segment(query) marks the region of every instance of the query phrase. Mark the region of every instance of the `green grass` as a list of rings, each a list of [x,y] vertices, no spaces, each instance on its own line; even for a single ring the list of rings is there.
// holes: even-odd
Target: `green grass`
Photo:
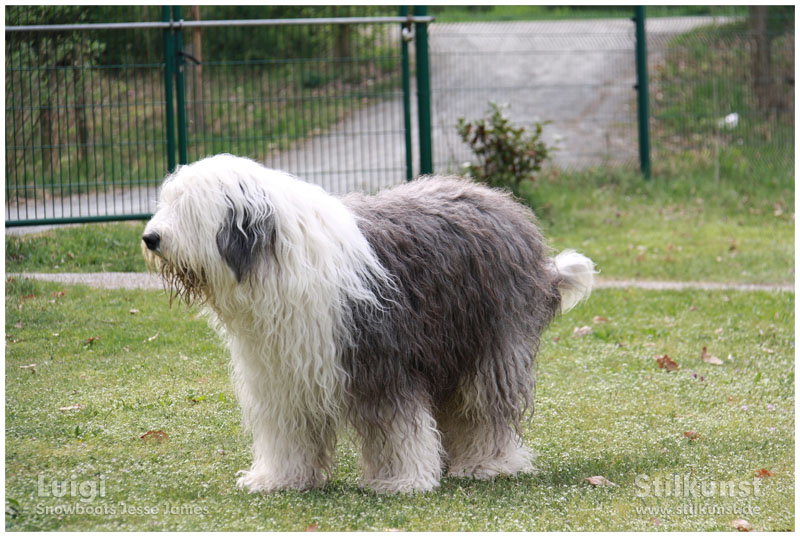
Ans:
[[[39,271],[50,272],[142,272],[146,271],[140,248],[141,236],[145,224],[141,222],[125,222],[109,224],[97,224],[56,228],[33,235],[5,235],[5,272]]]
[[[416,496],[377,496],[358,488],[358,462],[351,444],[340,442],[338,471],[322,491],[250,495],[235,488],[235,471],[248,467],[251,458],[228,377],[225,351],[197,311],[169,307],[163,293],[95,290],[18,279],[6,282],[6,529],[13,530],[302,530],[314,524],[320,530],[384,529],[423,530],[725,530],[734,518],[745,518],[758,530],[794,529],[794,295],[786,293],[596,291],[588,302],[555,322],[542,340],[535,413],[524,427],[525,442],[536,454],[538,474],[483,482],[445,477],[439,490]],[[759,494],[736,498],[713,496],[695,501],[728,514],[674,514],[690,501],[678,496],[637,498],[642,478],[693,479],[699,484],[726,481],[750,483],[763,467],[772,474],[759,480]],[[78,496],[40,496],[37,483],[69,480],[106,493],[85,504]],[[108,514],[47,514],[48,510],[81,504]],[[666,353],[682,366],[670,374],[657,368],[654,357]],[[169,437],[163,444],[140,439],[148,430],[164,431]],[[597,475],[607,477],[615,487],[591,487],[584,478]],[[723,365],[705,364],[700,358],[703,347],[723,360]],[[592,326],[592,334],[573,338],[574,328]],[[672,514],[642,512],[645,507],[672,510]],[[732,514],[748,506],[758,514]],[[683,434],[691,430],[700,435],[692,442]],[[608,322],[595,325],[594,316],[606,317]]]
[[[569,174],[552,173],[543,177],[528,197],[540,219],[546,235],[557,249],[574,248],[584,252],[596,262],[602,277],[619,278],[665,279],[684,281],[702,280],[747,283],[790,283],[794,281],[794,193],[793,176],[785,172],[759,174],[759,181],[748,180],[749,175],[731,175],[715,184],[708,167],[693,170],[685,169],[671,176],[657,173],[653,181],[644,181],[640,175],[622,171],[600,170]]]

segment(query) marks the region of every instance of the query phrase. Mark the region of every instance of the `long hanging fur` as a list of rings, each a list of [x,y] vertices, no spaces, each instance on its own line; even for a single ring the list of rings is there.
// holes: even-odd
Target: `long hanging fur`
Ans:
[[[339,200],[312,185],[238,157],[218,155],[181,168],[164,182],[157,212],[144,233],[151,238],[144,250],[149,266],[163,274],[179,298],[204,302],[231,349],[233,377],[245,424],[253,435],[253,465],[238,481],[253,492],[321,486],[333,468],[336,433],[348,422],[357,434],[362,451],[365,483],[380,492],[426,490],[436,487],[445,466],[452,474],[485,477],[531,470],[530,458],[520,439],[519,422],[531,402],[534,358],[541,334],[561,306],[566,291],[571,305],[591,290],[592,263],[578,253],[553,261],[530,211],[503,193],[454,178],[425,178],[373,196],[351,195]]]

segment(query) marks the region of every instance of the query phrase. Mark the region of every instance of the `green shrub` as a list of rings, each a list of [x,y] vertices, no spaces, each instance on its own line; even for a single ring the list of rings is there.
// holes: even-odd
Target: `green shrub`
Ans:
[[[535,181],[537,172],[541,170],[542,163],[548,159],[554,148],[546,144],[541,138],[544,123],[535,122],[533,133],[527,133],[525,127],[514,125],[508,117],[504,115],[500,105],[490,102],[489,116],[467,123],[463,117],[458,119],[457,130],[463,141],[469,145],[476,158],[476,162],[471,162],[465,165],[465,172],[475,179],[496,187],[508,189],[516,195],[520,195],[520,187],[523,183]]]

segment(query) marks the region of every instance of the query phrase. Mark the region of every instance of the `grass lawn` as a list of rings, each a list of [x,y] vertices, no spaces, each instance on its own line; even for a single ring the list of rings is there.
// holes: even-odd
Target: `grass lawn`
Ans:
[[[320,491],[250,495],[235,488],[235,471],[249,467],[250,457],[226,367],[226,352],[196,310],[169,306],[160,292],[106,291],[17,279],[6,281],[6,529],[13,530],[301,530],[399,529],[412,530],[725,530],[735,518],[747,519],[756,531],[794,529],[794,294],[786,293],[597,291],[587,303],[553,323],[542,342],[535,413],[524,427],[525,442],[535,451],[538,474],[485,482],[445,477],[440,490],[416,496],[378,496],[358,488],[358,461],[350,443],[339,443],[339,467],[330,485]],[[680,365],[679,371],[659,370],[655,357],[666,353]],[[654,485],[679,481],[694,484],[680,490],[699,498]],[[616,486],[591,486],[585,478],[602,475]],[[722,495],[716,485],[733,481],[737,496]],[[701,360],[703,346],[723,363],[717,366]],[[593,331],[581,337],[573,336],[574,329],[586,325]],[[55,497],[53,491],[66,482],[65,496]],[[84,514],[68,513],[79,505]]]

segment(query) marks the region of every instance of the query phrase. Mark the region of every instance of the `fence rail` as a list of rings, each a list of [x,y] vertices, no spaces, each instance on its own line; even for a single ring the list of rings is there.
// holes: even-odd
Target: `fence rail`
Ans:
[[[403,17],[350,17],[328,18],[323,17],[311,18],[279,19],[245,19],[200,21],[172,20],[165,22],[141,22],[111,23],[105,24],[99,23],[77,24],[43,25],[26,25],[6,27],[6,33],[23,32],[85,31],[102,30],[143,29],[153,29],[176,30],[196,28],[225,27],[271,26],[342,24],[343,25],[353,24],[430,23],[435,19],[429,16],[417,16],[411,15]]]

